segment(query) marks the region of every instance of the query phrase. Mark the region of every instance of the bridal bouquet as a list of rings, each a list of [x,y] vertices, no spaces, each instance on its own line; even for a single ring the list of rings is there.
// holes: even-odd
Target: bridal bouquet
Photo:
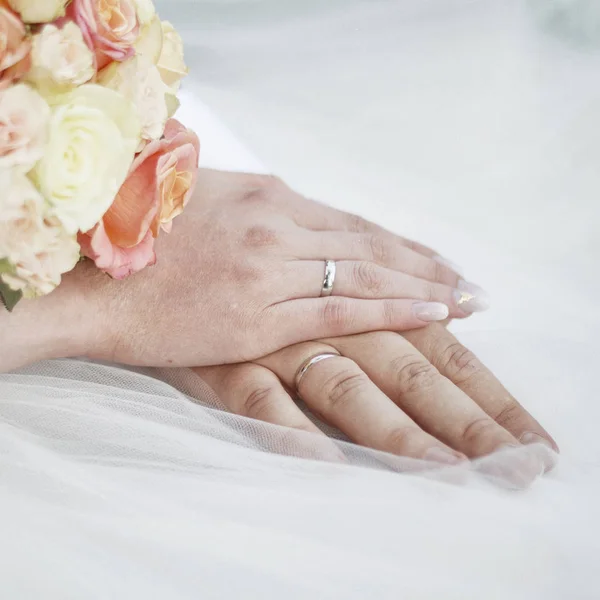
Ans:
[[[0,296],[9,311],[22,297],[31,298],[50,293],[83,256],[94,261],[97,267],[118,280],[155,263],[154,241],[161,231],[169,233],[173,219],[182,213],[192,193],[197,177],[199,142],[197,136],[172,118],[178,106],[177,95],[181,79],[187,74],[181,38],[168,22],[161,22],[151,0],[0,0]]]

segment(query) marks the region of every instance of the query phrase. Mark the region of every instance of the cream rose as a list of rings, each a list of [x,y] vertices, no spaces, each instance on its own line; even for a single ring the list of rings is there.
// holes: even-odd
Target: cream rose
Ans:
[[[32,88],[28,85],[20,83],[0,92],[0,168],[16,168],[24,172],[29,171],[43,155],[46,141],[50,114],[50,109],[46,101]]]
[[[168,116],[166,97],[168,88],[162,80],[157,67],[143,57],[137,56],[122,63],[113,63],[102,72],[98,83],[116,91],[129,100],[135,105],[140,120],[142,135],[142,139],[148,141],[160,139],[163,133]]]
[[[49,293],[60,284],[62,274],[72,270],[79,260],[80,248],[74,235],[69,235],[62,226],[59,220],[46,214],[46,203],[38,191],[25,175],[14,170],[0,169],[0,185],[4,193],[0,204],[0,262],[2,266],[0,276],[5,283],[14,290],[21,290],[25,297],[33,297]]]
[[[65,8],[69,0],[7,0],[12,9],[19,13],[22,19],[26,23],[46,23],[51,22],[65,15]]]
[[[163,20],[162,25],[163,38],[162,51],[157,64],[160,73],[163,80],[173,93],[177,93],[179,89],[181,80],[188,74],[188,69],[184,61],[184,48],[182,39],[171,23]]]
[[[134,0],[135,5],[138,19],[140,25],[144,26],[151,22],[155,16],[156,12],[154,4],[152,0]]]
[[[90,81],[95,74],[94,56],[86,44],[80,29],[74,22],[67,22],[61,29],[52,24],[45,25],[40,32],[33,36],[32,67],[26,78],[46,95],[68,91],[69,88],[78,86]]]
[[[132,103],[115,91],[95,84],[85,84],[71,92],[55,99],[50,119],[48,143],[46,153],[30,174],[51,206],[53,214],[62,222],[69,233],[89,230],[98,222],[110,206],[127,175],[139,143],[141,130],[136,109]]]

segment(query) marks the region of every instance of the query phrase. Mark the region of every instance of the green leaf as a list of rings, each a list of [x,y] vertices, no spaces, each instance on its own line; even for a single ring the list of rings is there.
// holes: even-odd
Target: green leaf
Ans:
[[[0,298],[2,302],[8,311],[11,312],[17,304],[22,298],[23,295],[21,291],[16,291],[12,290],[9,286],[0,279]]]

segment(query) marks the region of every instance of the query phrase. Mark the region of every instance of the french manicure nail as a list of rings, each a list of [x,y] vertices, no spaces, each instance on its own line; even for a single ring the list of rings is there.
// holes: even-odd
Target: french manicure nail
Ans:
[[[416,317],[422,321],[429,322],[441,321],[449,317],[449,309],[445,304],[434,302],[418,302],[413,305],[413,312]]]
[[[534,432],[526,432],[521,436],[520,441],[522,444],[527,445],[536,444],[536,443],[545,445],[555,451],[555,448],[549,440]]]
[[[487,310],[490,306],[490,298],[488,293],[478,286],[462,279],[457,283],[457,288],[454,292],[454,297],[457,304],[462,311],[467,313],[480,312]]]
[[[433,256],[433,260],[446,267],[450,269],[459,275],[463,275],[463,269],[457,265],[449,260],[445,258],[440,255]]]
[[[457,465],[466,461],[467,459],[464,455],[456,454],[443,448],[437,447],[432,447],[426,451],[423,458],[426,460],[451,465]]]

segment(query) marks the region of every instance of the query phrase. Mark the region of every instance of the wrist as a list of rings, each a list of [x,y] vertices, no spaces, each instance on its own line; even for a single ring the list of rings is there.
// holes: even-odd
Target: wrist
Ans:
[[[42,360],[87,355],[97,313],[90,308],[85,287],[85,265],[78,265],[74,271],[65,276],[60,286],[49,295],[31,300],[22,300],[11,313],[0,306],[0,372],[6,372]]]

